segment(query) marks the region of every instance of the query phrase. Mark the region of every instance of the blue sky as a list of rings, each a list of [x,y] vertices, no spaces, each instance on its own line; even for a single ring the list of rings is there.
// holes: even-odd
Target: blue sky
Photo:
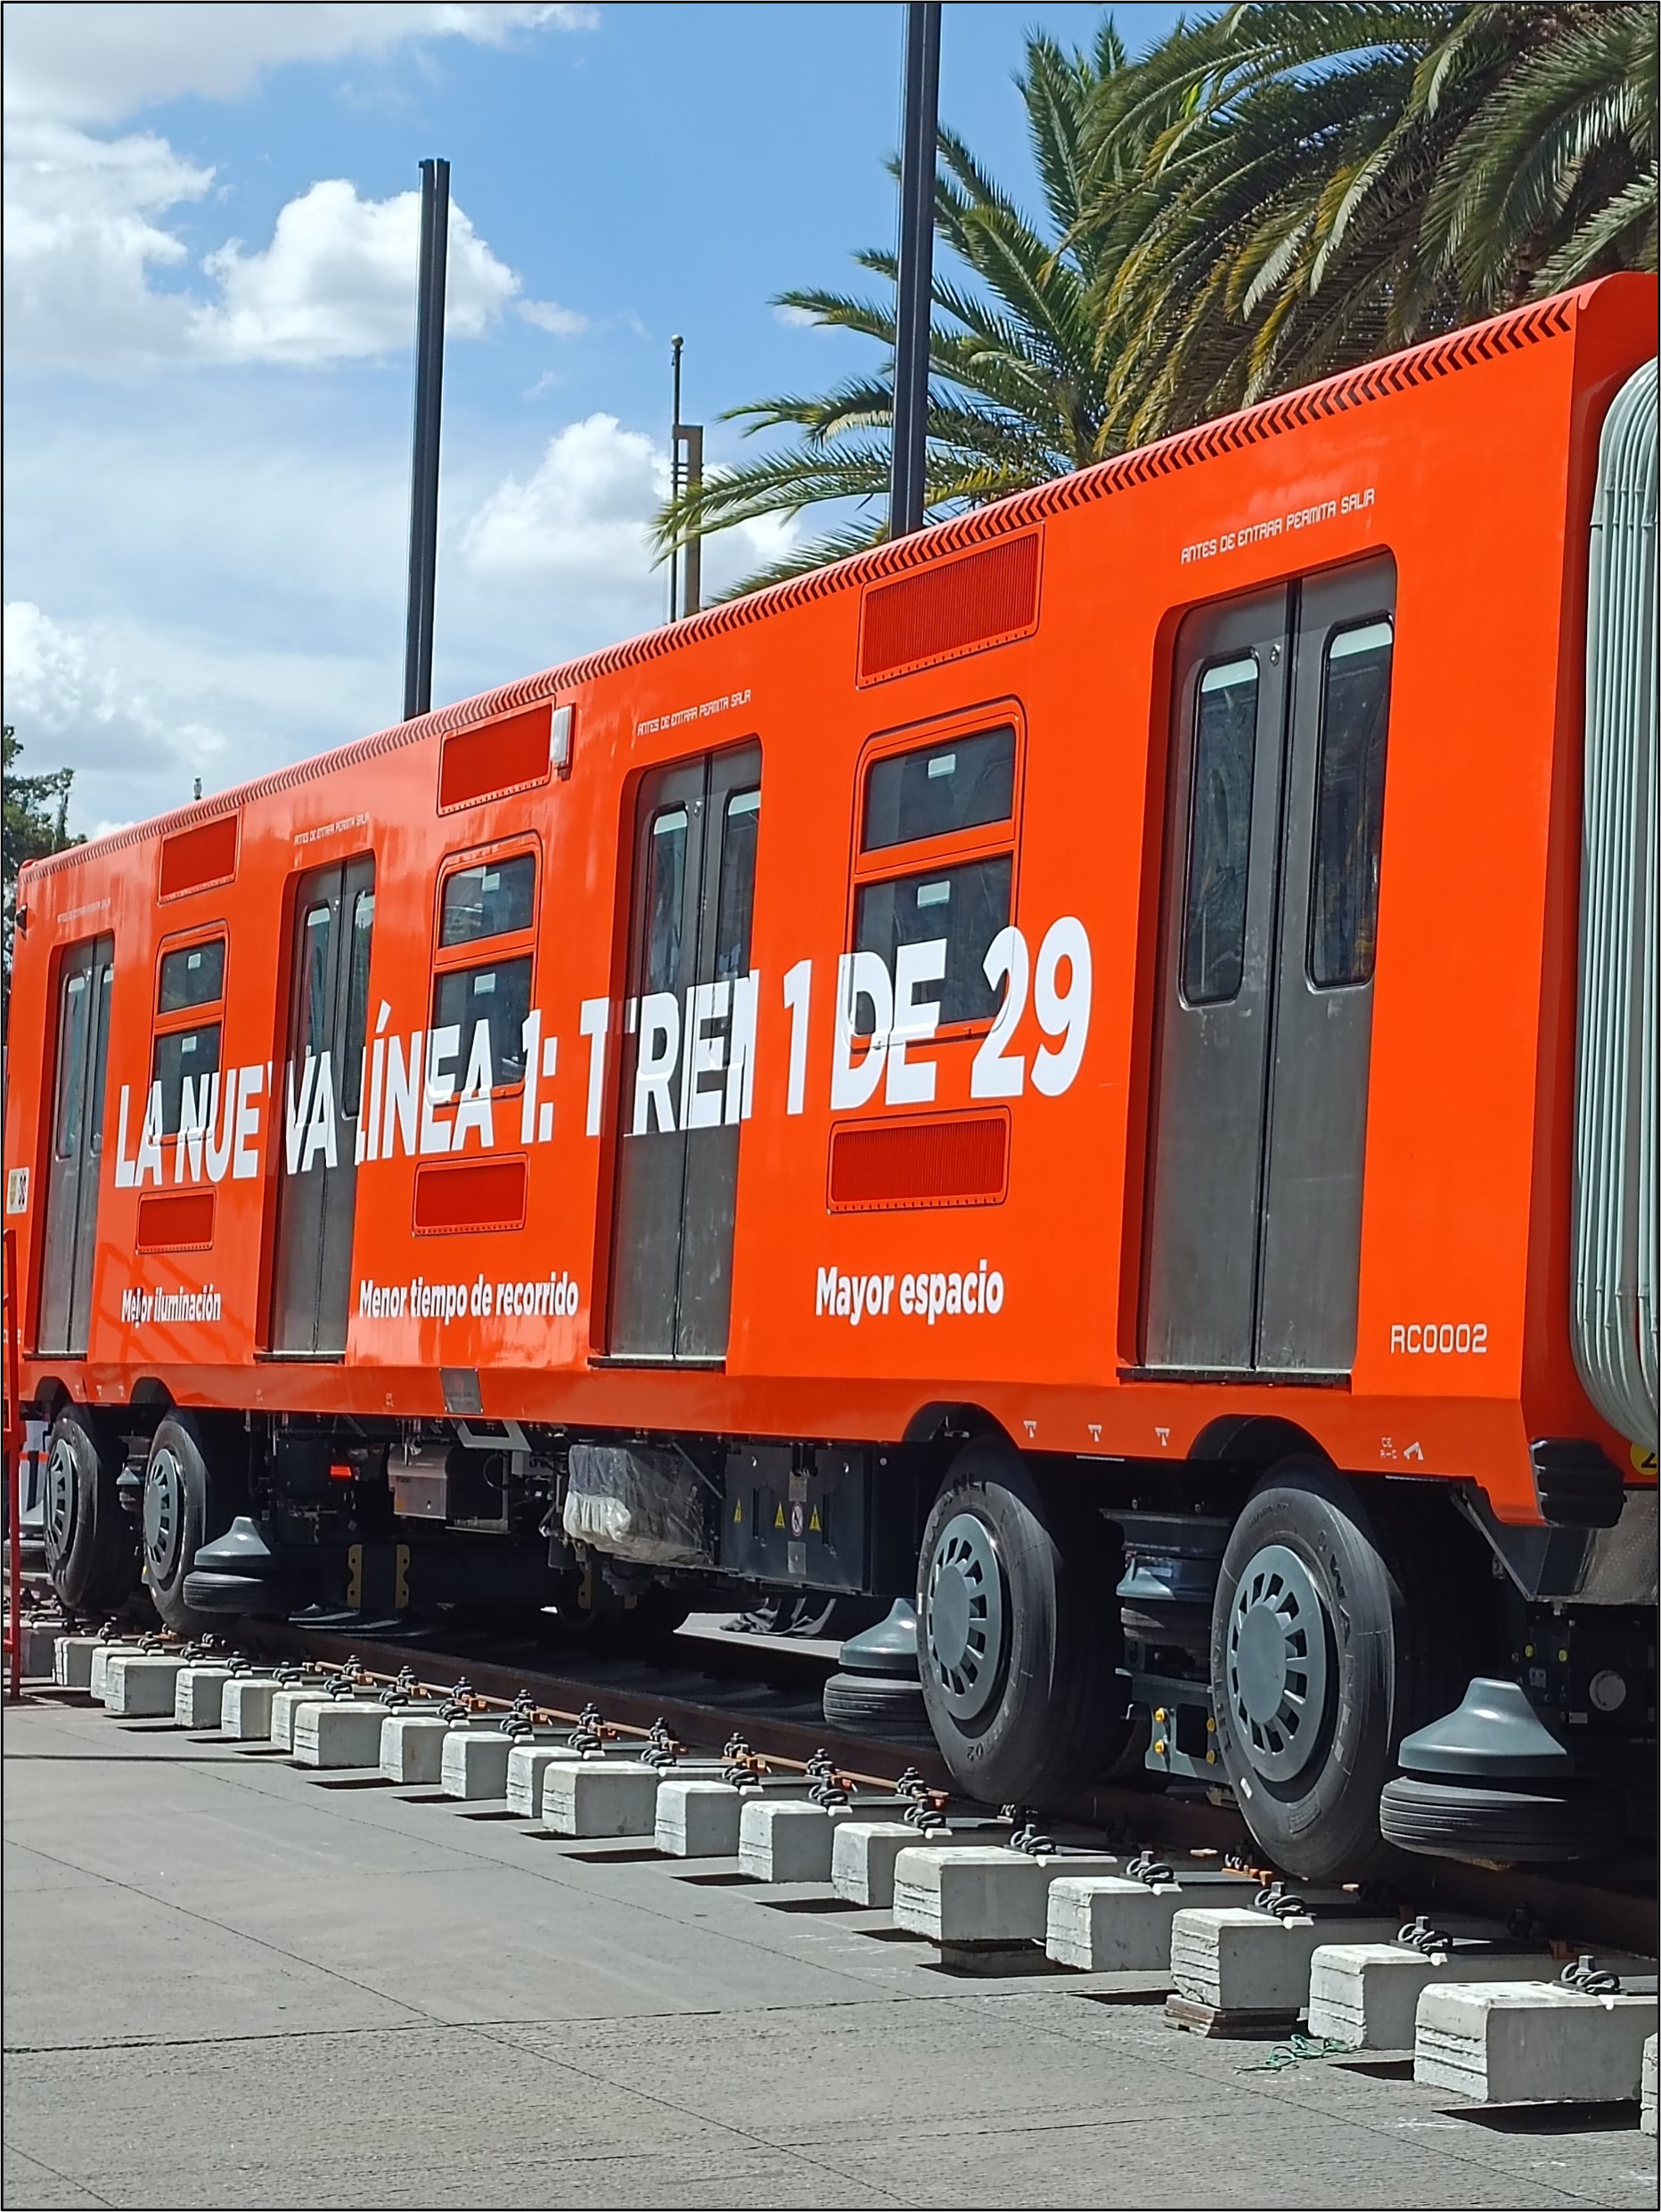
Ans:
[[[789,284],[859,284],[849,252],[893,240],[903,10],[898,6],[8,6],[4,12],[6,159],[5,710],[35,766],[76,765],[76,826],[91,830],[183,802],[199,774],[208,791],[396,720],[401,695],[417,161],[435,152],[452,159],[454,206],[434,699],[454,698],[651,624],[664,606],[644,528],[666,469],[669,334],[687,339],[686,413],[709,422],[712,457],[737,450],[721,410],[772,391],[819,388],[870,353],[857,339],[790,325],[767,302]],[[944,14],[941,112],[1019,198],[1034,186],[1012,74],[1031,27],[1073,45],[1092,38],[1100,8],[950,4]],[[1113,11],[1133,51],[1159,37],[1179,11],[1137,5]],[[773,548],[765,532],[709,550],[716,584]]]

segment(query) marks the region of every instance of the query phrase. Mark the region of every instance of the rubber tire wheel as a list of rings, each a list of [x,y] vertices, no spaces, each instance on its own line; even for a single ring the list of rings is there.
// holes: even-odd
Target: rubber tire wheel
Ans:
[[[1562,1787],[1538,1781],[1507,1789],[1402,1775],[1387,1784],[1380,1801],[1380,1827],[1395,1847],[1417,1854],[1493,1865],[1548,1864],[1608,1856],[1620,1849],[1624,1825],[1616,1800],[1594,1785],[1572,1782]]]
[[[224,1483],[211,1472],[200,1424],[187,1411],[176,1411],[165,1416],[151,1436],[151,1458],[164,1449],[172,1451],[179,1466],[182,1494],[182,1522],[172,1565],[164,1581],[158,1581],[145,1560],[143,1580],[165,1627],[187,1638],[225,1630],[228,1616],[200,1612],[185,1603],[183,1588],[200,1548],[228,1530],[235,1510]]]
[[[929,1722],[920,1682],[901,1677],[838,1671],[826,1679],[822,1695],[822,1713],[826,1726],[855,1735],[870,1730],[895,1731],[928,1737]]]
[[[1269,1861],[1286,1873],[1312,1882],[1363,1879],[1390,1869],[1395,1854],[1379,1832],[1379,1808],[1402,1737],[1456,1704],[1469,1677],[1470,1593],[1447,1568],[1461,1556],[1451,1508],[1438,1499],[1448,1527],[1436,1526],[1443,1541],[1406,1543],[1362,1498],[1356,1486],[1318,1463],[1292,1461],[1271,1470],[1237,1519],[1224,1549],[1213,1611],[1209,1674],[1220,1761],[1248,1824]],[[1225,1637],[1240,1574],[1256,1553],[1272,1543],[1290,1549],[1308,1571],[1330,1632],[1328,1706],[1305,1767],[1285,1782],[1258,1775],[1235,1731],[1226,1694]]]
[[[61,1445],[70,1453],[75,1465],[75,1494],[68,1548],[55,1560],[48,1537],[46,1563],[56,1593],[66,1609],[80,1617],[112,1612],[132,1594],[139,1580],[140,1557],[135,1525],[121,1506],[116,1481],[124,1462],[119,1441],[97,1417],[72,1405],[64,1407],[52,1424],[47,1441],[48,1461]]]
[[[1072,1796],[1096,1780],[1121,1752],[1130,1725],[1117,1671],[1123,1653],[1119,1617],[1113,1593],[1120,1570],[1099,1516],[1082,1500],[1045,1481],[1006,1440],[988,1436],[969,1441],[953,1460],[929,1516],[920,1548],[917,1610],[920,1675],[930,1728],[952,1775],[966,1792],[986,1804],[1042,1807]],[[928,1573],[937,1539],[949,1521],[964,1512],[978,1517],[991,1537],[1003,1583],[1005,1633],[1002,1679],[986,1710],[966,1723],[947,1708],[929,1658]]]

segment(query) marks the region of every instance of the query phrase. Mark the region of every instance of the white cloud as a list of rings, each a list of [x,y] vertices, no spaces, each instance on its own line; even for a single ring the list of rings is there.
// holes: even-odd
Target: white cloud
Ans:
[[[592,7],[552,5],[258,4],[8,4],[4,11],[4,103],[7,116],[32,115],[86,123],[114,123],[147,104],[193,94],[223,101],[248,94],[267,70],[297,62],[384,56],[402,45],[453,37],[499,46],[526,30],[591,29],[597,18]]]
[[[589,318],[577,311],[565,308],[552,302],[522,300],[517,303],[517,312],[525,322],[544,331],[560,337],[577,336],[586,331],[591,328]]]
[[[282,208],[268,248],[249,255],[235,239],[206,257],[205,271],[221,287],[221,302],[192,311],[189,334],[201,351],[218,359],[308,364],[371,355],[409,347],[412,338],[420,230],[420,194],[412,191],[379,202],[360,200],[349,181],[326,179]],[[445,321],[450,338],[479,338],[520,289],[520,280],[487,246],[454,202],[450,211]]]
[[[789,303],[774,302],[771,310],[773,319],[790,328],[822,329],[825,327],[819,316],[810,310]]]
[[[597,413],[562,429],[550,439],[538,466],[525,478],[509,475],[482,503],[462,531],[461,548],[465,565],[479,578],[508,584],[582,579],[593,588],[648,588],[653,558],[650,540],[650,516],[667,490],[667,458],[646,434],[625,429],[612,415]]]

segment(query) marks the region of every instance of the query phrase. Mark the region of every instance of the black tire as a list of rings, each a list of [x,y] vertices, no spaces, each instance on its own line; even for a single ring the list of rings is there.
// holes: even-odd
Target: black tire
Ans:
[[[930,1729],[921,1683],[896,1677],[839,1672],[827,1678],[822,1694],[822,1714],[828,1727],[855,1734],[874,1731],[900,1733],[927,1738]]]
[[[124,1461],[120,1441],[98,1416],[73,1405],[65,1407],[53,1422],[48,1435],[44,1523],[45,1563],[62,1605],[77,1616],[95,1616],[114,1611],[132,1594],[139,1576],[139,1557],[135,1524],[121,1506],[116,1483]]]
[[[1503,1789],[1403,1775],[1389,1783],[1379,1801],[1382,1833],[1395,1848],[1417,1854],[1494,1865],[1549,1864],[1608,1856],[1621,1847],[1624,1831],[1618,1805],[1611,1795],[1588,1783],[1532,1782]]]
[[[1098,1777],[1120,1752],[1129,1726],[1116,1672],[1123,1645],[1114,1591],[1119,1570],[1099,1517],[1039,1475],[1004,1439],[971,1440],[957,1455],[929,1516],[920,1551],[917,1608],[920,1677],[930,1727],[955,1782],[983,1803],[1042,1806],[1073,1794]]]
[[[234,1500],[206,1448],[204,1427],[190,1412],[180,1410],[163,1416],[152,1436],[144,1486],[142,1531],[144,1582],[164,1626],[181,1635],[194,1637],[224,1627],[225,1615],[200,1613],[185,1601],[184,1584],[200,1547],[225,1532],[234,1514]]]
[[[1466,1677],[1471,1596],[1441,1562],[1461,1556],[1448,1508],[1443,1543],[1405,1542],[1361,1496],[1357,1486],[1318,1464],[1290,1462],[1272,1470],[1246,1504],[1224,1549],[1213,1612],[1210,1674],[1220,1760],[1248,1826],[1272,1864],[1305,1881],[1357,1880],[1387,1870],[1393,1856],[1379,1831],[1379,1805],[1402,1737],[1456,1702]]]

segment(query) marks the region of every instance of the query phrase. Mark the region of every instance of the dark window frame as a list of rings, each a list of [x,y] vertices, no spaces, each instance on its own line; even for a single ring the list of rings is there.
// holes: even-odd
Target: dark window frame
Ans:
[[[1238,998],[1244,980],[1244,953],[1250,892],[1251,829],[1256,798],[1257,748],[1262,739],[1261,720],[1262,680],[1257,647],[1249,646],[1208,656],[1194,671],[1189,715],[1188,790],[1183,819],[1184,848],[1182,926],[1176,967],[1176,988],[1182,1006],[1196,1010],[1232,1004]],[[1206,677],[1219,669],[1231,668],[1249,661],[1253,665],[1254,726],[1246,780],[1247,805],[1240,909],[1240,936],[1233,986],[1226,992],[1197,997],[1190,993],[1189,978],[1194,916],[1194,869],[1197,850],[1196,828],[1200,800],[1200,715]]]
[[[1385,686],[1382,730],[1378,740],[1377,811],[1371,849],[1376,864],[1382,856],[1383,815],[1389,744],[1390,714],[1395,676],[1395,616],[1393,607],[1334,624],[1327,632],[1321,647],[1321,723],[1315,763],[1312,809],[1307,912],[1304,951],[1305,979],[1308,989],[1323,996],[1342,991],[1370,988],[1377,969],[1377,935],[1381,867],[1371,890],[1370,931],[1364,968],[1328,978],[1317,974],[1317,933],[1321,920],[1320,896],[1324,859],[1322,801],[1328,762],[1333,649],[1343,639],[1381,627],[1389,632],[1389,657]]]
[[[1019,909],[1021,834],[1027,736],[1026,714],[1019,699],[1005,696],[921,724],[880,733],[867,741],[857,761],[854,796],[851,861],[843,945],[849,953],[860,949],[859,919],[863,894],[877,885],[926,880],[970,862],[1009,857],[1010,869],[1009,925],[1017,922]],[[1003,820],[867,850],[863,844],[871,774],[877,763],[910,753],[939,751],[955,741],[992,734],[1007,728],[1014,734],[1011,811]],[[985,1037],[996,1017],[996,1008],[984,1016],[940,1024],[928,1041],[953,1042]]]
[[[165,1040],[183,1032],[219,1031],[217,1073],[225,1068],[225,1033],[232,959],[228,923],[222,919],[162,940],[158,947],[152,984],[151,1049],[145,1098],[145,1107],[158,1077],[158,1058]],[[215,996],[185,1007],[160,1010],[163,964],[171,958],[217,941],[224,946],[218,992]],[[164,1144],[176,1142],[180,1133],[178,1125],[167,1126],[164,1093],[164,1123],[160,1139]]]
[[[449,975],[499,968],[518,959],[529,958],[531,967],[527,1008],[536,1005],[537,949],[545,875],[544,857],[539,836],[522,834],[486,845],[469,847],[444,855],[435,881],[433,897],[429,1030],[441,1025],[437,1018],[440,985]],[[520,928],[446,944],[443,943],[444,896],[446,886],[454,876],[470,869],[505,863],[528,855],[535,863],[530,921]],[[525,1077],[521,1074],[509,1082],[492,1084],[492,1099],[514,1098],[522,1092]],[[458,1092],[464,1079],[470,1032],[462,1049],[455,1072]]]

